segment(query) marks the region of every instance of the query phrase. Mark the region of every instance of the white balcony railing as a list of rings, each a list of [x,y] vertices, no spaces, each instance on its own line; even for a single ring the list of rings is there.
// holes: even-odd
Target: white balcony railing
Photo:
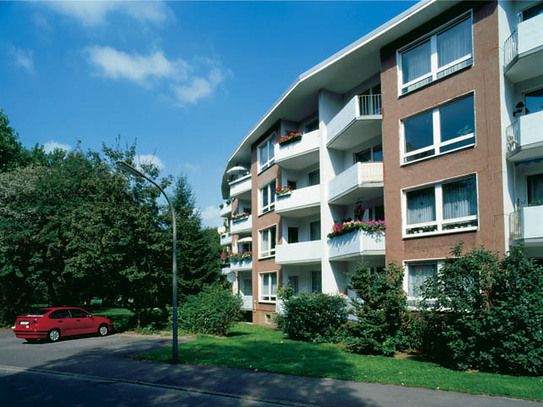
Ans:
[[[541,221],[543,218],[543,205],[535,206],[523,207],[510,214],[510,232],[511,240],[522,240],[527,243],[536,242],[543,248],[543,222]]]
[[[223,246],[229,246],[232,242],[232,237],[231,233],[225,233],[220,235],[220,245]]]
[[[237,235],[245,233],[251,233],[252,231],[252,214],[247,217],[242,219],[236,220],[231,221],[231,226],[230,230],[232,235]]]
[[[517,82],[529,79],[539,75],[541,71],[533,68],[543,66],[543,14],[539,15],[519,23],[517,28],[508,39],[504,42],[504,61],[505,73],[513,82]]]
[[[342,261],[352,260],[362,256],[378,255],[383,257],[385,254],[385,232],[380,233],[361,231],[353,231],[353,232],[338,236],[328,240],[329,252],[329,260]]]
[[[230,269],[233,271],[251,271],[252,269],[252,259],[246,259],[248,260],[234,261],[230,260]]]
[[[231,198],[237,197],[250,192],[252,188],[252,182],[251,175],[249,174],[230,182],[230,194]]]
[[[253,304],[253,299],[252,295],[241,295],[242,303],[241,309],[244,310],[252,310]]]
[[[277,196],[275,206],[275,212],[279,214],[285,214],[291,212],[303,210],[320,206],[320,196],[321,190],[320,185],[311,186],[294,190],[289,195]]]
[[[349,199],[349,195],[358,193],[365,188],[370,189],[383,188],[383,163],[379,162],[369,162],[367,163],[357,163],[352,166],[331,180],[329,184],[329,203],[346,203],[338,201],[344,201]]]
[[[224,203],[222,207],[220,209],[220,216],[223,217],[229,217],[232,211],[232,207],[231,203]]]
[[[318,129],[311,132],[303,134],[300,140],[283,146],[278,143],[275,146],[275,162],[284,168],[295,169],[301,169],[317,163],[319,159],[320,137],[320,133]]]
[[[506,133],[509,157],[513,161],[519,161],[543,157],[543,111],[525,115],[521,117],[514,122],[506,129]]]
[[[319,263],[322,257],[322,240],[317,240],[315,241],[310,241],[277,245],[276,248],[276,255],[275,260],[277,264],[296,264]]]
[[[381,94],[376,95],[365,95],[353,97],[328,124],[328,135],[327,144],[329,147],[343,150],[348,149],[361,142],[361,137],[368,139],[381,132],[382,111],[381,106]]]

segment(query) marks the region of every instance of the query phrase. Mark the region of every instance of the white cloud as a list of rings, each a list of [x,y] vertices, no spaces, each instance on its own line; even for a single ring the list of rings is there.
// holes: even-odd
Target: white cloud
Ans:
[[[210,96],[218,85],[224,80],[225,76],[224,72],[217,68],[212,69],[207,78],[197,77],[191,79],[190,83],[186,85],[174,86],[172,89],[176,97],[177,101],[183,105],[186,104],[194,104],[201,99]]]
[[[95,27],[106,23],[109,15],[116,13],[120,14],[124,14],[139,22],[160,25],[173,15],[163,2],[157,1],[138,2],[128,1],[112,1],[98,0],[93,1],[77,0],[72,0],[66,1],[42,2],[52,10],[67,17],[72,18],[87,27]]]
[[[208,227],[220,227],[223,223],[223,219],[220,215],[220,208],[217,206],[208,206],[202,210],[201,214],[204,225]]]
[[[53,140],[50,140],[44,144],[44,151],[48,153],[52,152],[57,149],[58,149],[66,151],[69,151],[73,148],[69,145],[57,142]]]
[[[183,80],[187,75],[188,64],[181,59],[173,60],[168,60],[164,55],[162,51],[155,51],[149,55],[131,54],[116,50],[110,47],[103,47],[96,46],[85,49],[90,62],[99,70],[101,75],[113,79],[127,79],[143,85],[149,85],[148,81],[158,79]]]
[[[12,47],[11,52],[13,56],[15,65],[23,68],[29,72],[34,72],[34,61],[33,50],[25,50],[14,47]]]
[[[161,159],[157,156],[153,154],[148,154],[146,155],[136,155],[134,158],[137,165],[141,167],[141,165],[146,164],[152,164],[156,166],[159,170],[164,170],[165,166]]]
[[[181,168],[187,171],[188,172],[200,172],[201,170],[201,166],[196,164],[184,163],[182,165],[181,163]]]

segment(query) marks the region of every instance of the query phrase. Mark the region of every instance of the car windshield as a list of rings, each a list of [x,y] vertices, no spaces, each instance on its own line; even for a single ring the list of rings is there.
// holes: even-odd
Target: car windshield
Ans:
[[[30,312],[27,314],[24,315],[28,316],[34,316],[39,317],[43,316],[52,309],[48,308],[41,308],[39,309],[34,309]]]

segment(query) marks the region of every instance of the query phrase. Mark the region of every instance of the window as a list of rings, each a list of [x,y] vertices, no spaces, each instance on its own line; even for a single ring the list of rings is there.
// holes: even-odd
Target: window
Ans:
[[[448,24],[445,28],[439,30],[420,40],[416,44],[398,52],[400,94],[407,93],[473,64],[472,37],[472,20],[470,16]]]
[[[67,310],[59,310],[52,312],[49,316],[49,318],[54,319],[61,319],[70,318],[70,312]]]
[[[405,235],[412,235],[444,232],[474,230],[478,227],[478,216],[476,176],[469,177],[411,191],[405,193],[406,207],[406,218]]]
[[[288,279],[288,283],[290,287],[293,291],[294,296],[295,295],[299,294],[299,280],[298,276],[289,276]]]
[[[313,131],[319,129],[319,122],[318,120],[314,120],[305,126],[305,133],[308,133]]]
[[[274,145],[273,143],[275,139],[275,131],[268,139],[258,146],[257,153],[258,153],[258,157],[259,171],[263,171],[274,163]]]
[[[70,309],[70,311],[72,318],[89,318],[90,316],[91,315],[82,310],[74,309]]]
[[[321,272],[319,271],[312,271],[311,274],[311,278],[312,292],[317,293],[323,292],[322,291],[322,285]]]
[[[310,225],[310,241],[322,240],[321,239],[321,226],[320,221],[316,221],[318,222],[311,222]]]
[[[536,175],[532,175],[527,177],[528,201],[528,205],[532,206],[536,206],[543,205],[543,174],[538,174]]]
[[[363,163],[364,162],[382,162],[383,160],[382,145],[378,145],[371,148],[366,149],[355,154],[354,161]]]
[[[260,274],[260,300],[267,302],[275,302],[277,298],[277,272],[272,272],[270,273],[264,273]]]
[[[274,225],[273,227],[260,231],[260,258],[271,257],[275,255],[276,239],[276,228]]]
[[[543,14],[543,2],[540,2],[522,11],[522,21],[525,21],[532,18],[536,17],[541,14]]]
[[[473,94],[469,96],[403,121],[402,125],[403,133],[402,154],[403,164],[450,152],[468,146],[475,145],[475,132],[474,99]]]
[[[276,184],[275,179],[274,181],[264,187],[264,188],[260,189],[260,204],[261,202],[260,214],[266,213],[274,209],[276,194]]]
[[[299,229],[296,227],[288,227],[288,243],[297,243],[299,242],[298,233]]]
[[[360,116],[374,115],[378,115],[382,114],[381,93],[381,84],[379,84],[374,87],[367,90],[360,94],[359,99],[360,107]]]
[[[252,281],[249,277],[244,279],[240,280],[241,283],[238,290],[240,295],[245,296],[251,296],[252,294]]]
[[[288,180],[287,181],[287,186],[288,186],[293,190],[294,190],[297,188],[297,184],[296,181]]]
[[[408,305],[417,305],[422,297],[422,292],[421,287],[428,278],[436,274],[438,266],[437,262],[426,262],[422,263],[411,263],[407,265],[408,273],[407,279],[408,289]]]
[[[541,89],[530,92],[525,93],[525,110],[526,114],[529,114],[538,112],[543,111],[543,88]]]
[[[309,186],[319,185],[320,183],[320,174],[319,170],[315,170],[315,171],[309,173],[308,176]]]

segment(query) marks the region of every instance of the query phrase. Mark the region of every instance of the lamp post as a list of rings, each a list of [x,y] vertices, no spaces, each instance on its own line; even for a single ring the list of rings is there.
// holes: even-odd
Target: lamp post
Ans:
[[[157,188],[159,189],[166,199],[170,208],[172,216],[173,240],[173,254],[172,277],[173,290],[172,293],[173,332],[172,343],[172,363],[178,363],[178,341],[177,318],[177,241],[176,219],[173,205],[165,191],[154,181],[130,165],[123,161],[117,161],[116,163],[119,169],[127,173],[136,177],[140,177],[145,179],[151,183]]]

